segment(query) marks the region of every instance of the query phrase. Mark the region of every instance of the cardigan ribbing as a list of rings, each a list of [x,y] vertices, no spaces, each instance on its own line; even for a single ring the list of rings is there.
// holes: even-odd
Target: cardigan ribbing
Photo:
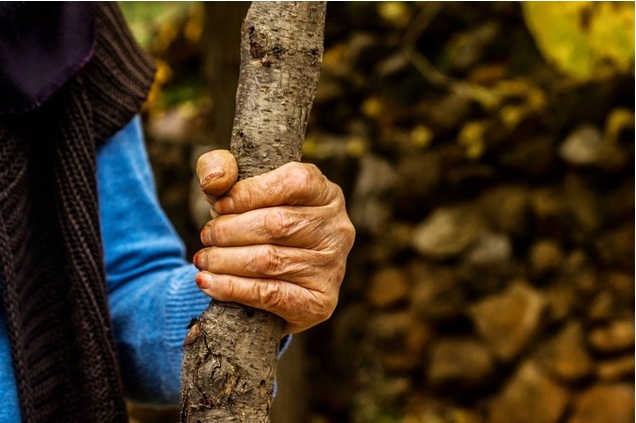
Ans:
[[[96,5],[95,51],[90,61],[40,107],[32,112],[0,119],[0,277],[3,282],[2,296],[23,422],[126,422],[127,418],[114,345],[106,291],[98,212],[95,159],[97,145],[123,127],[140,108],[152,81],[154,69],[129,32],[116,3],[107,2]]]

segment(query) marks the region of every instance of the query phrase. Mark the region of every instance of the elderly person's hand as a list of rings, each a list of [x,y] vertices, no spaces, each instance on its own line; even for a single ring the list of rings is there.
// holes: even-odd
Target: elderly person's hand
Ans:
[[[347,256],[353,244],[355,232],[346,212],[343,194],[340,188],[328,180],[313,164],[289,163],[273,171],[235,183],[237,175],[237,166],[234,157],[226,150],[216,150],[200,156],[197,165],[197,174],[215,217],[207,223],[200,233],[204,247],[194,256],[194,264],[200,271],[196,277],[197,285],[210,297],[219,301],[235,302],[272,312],[286,320],[285,333],[297,333],[328,319],[336,307],[339,289],[344,276]]]

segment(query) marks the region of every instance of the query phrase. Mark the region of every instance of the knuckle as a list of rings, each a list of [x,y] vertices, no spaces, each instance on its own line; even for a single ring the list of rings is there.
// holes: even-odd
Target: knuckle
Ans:
[[[210,235],[211,242],[215,245],[224,245],[226,236],[225,224],[224,226],[223,221],[217,218],[218,220],[213,221],[211,226]]]
[[[200,239],[201,243],[205,246],[209,246],[211,243],[211,236],[210,232],[211,232],[210,222],[209,222],[201,229],[200,234]]]
[[[356,233],[355,227],[349,219],[345,216],[336,220],[330,228],[328,242],[326,245],[326,249],[332,253],[331,257],[337,261],[341,260],[344,261],[347,255],[351,250],[355,241]]]
[[[231,198],[230,207],[223,211],[227,213],[239,213],[251,209],[255,200],[249,184],[244,180],[236,183],[233,187],[225,196]],[[225,197],[221,197],[222,201]]]
[[[257,301],[261,304],[263,308],[270,310],[275,310],[280,309],[282,304],[284,303],[285,293],[282,285],[278,283],[264,283],[255,285]]]
[[[341,247],[347,251],[351,249],[355,240],[356,234],[356,230],[347,213],[343,198],[338,205],[338,212],[336,212],[337,217],[335,218],[336,222],[334,233],[339,237]],[[340,190],[339,186],[337,190]]]
[[[277,247],[273,245],[263,245],[260,252],[255,255],[248,265],[251,272],[258,275],[264,276],[275,277],[280,276],[286,272],[286,262]]]
[[[354,226],[351,221],[347,218],[340,227],[339,231],[341,234],[343,241],[343,248],[344,246],[348,252],[351,249],[355,241],[356,231]]]
[[[313,306],[313,311],[312,313],[316,324],[323,322],[329,319],[332,315],[335,309],[337,304],[337,299],[335,302],[330,296],[319,298],[315,298]]]
[[[343,208],[341,209],[346,209],[344,192],[340,186],[328,180],[328,184],[333,194],[334,200],[338,207]]]
[[[286,178],[284,179],[286,186],[285,188],[291,191],[304,192],[310,188],[314,180],[317,169],[313,164],[290,163],[286,170]]]
[[[225,282],[222,286],[223,290],[222,297],[218,300],[227,301],[236,301],[240,303],[245,301],[246,294],[244,286],[240,283],[238,279],[232,276],[228,276]]]
[[[264,215],[263,227],[266,235],[273,239],[279,239],[283,238],[287,235],[291,225],[293,225],[287,215],[280,208],[275,208]]]
[[[207,229],[202,232],[202,241],[205,243],[207,240],[207,245],[223,245],[224,240],[226,231],[221,219],[217,218],[206,225]],[[203,239],[204,235],[207,239],[205,240]]]
[[[243,204],[244,205],[244,209],[248,210],[252,208],[252,204],[254,203],[254,199],[252,193],[249,189],[242,189],[238,191],[239,203]]]

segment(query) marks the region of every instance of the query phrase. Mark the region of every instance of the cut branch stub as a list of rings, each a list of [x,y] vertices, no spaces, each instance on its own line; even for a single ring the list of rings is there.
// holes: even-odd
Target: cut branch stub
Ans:
[[[300,160],[302,143],[319,76],[322,59],[326,2],[254,2],[249,9],[242,28],[240,74],[236,100],[237,104],[230,145],[239,165],[239,179],[245,179],[274,169],[288,162]],[[213,302],[193,324],[184,343],[184,358],[182,367],[181,422],[252,423],[267,423],[272,400],[278,353],[284,322],[278,317],[266,312],[234,304]]]

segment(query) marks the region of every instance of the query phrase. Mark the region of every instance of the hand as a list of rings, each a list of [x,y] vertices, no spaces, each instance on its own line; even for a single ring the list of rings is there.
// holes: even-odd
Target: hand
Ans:
[[[289,163],[275,170],[236,183],[237,167],[233,156],[227,150],[217,150],[202,155],[197,164],[197,174],[201,182],[201,187],[217,216],[208,222],[201,232],[201,240],[204,246],[194,257],[194,264],[200,271],[196,277],[197,284],[207,295],[219,301],[235,302],[272,312],[286,320],[285,333],[297,333],[328,319],[336,307],[339,289],[344,276],[347,256],[353,244],[355,232],[346,212],[344,198],[341,189],[325,177],[313,164]]]

